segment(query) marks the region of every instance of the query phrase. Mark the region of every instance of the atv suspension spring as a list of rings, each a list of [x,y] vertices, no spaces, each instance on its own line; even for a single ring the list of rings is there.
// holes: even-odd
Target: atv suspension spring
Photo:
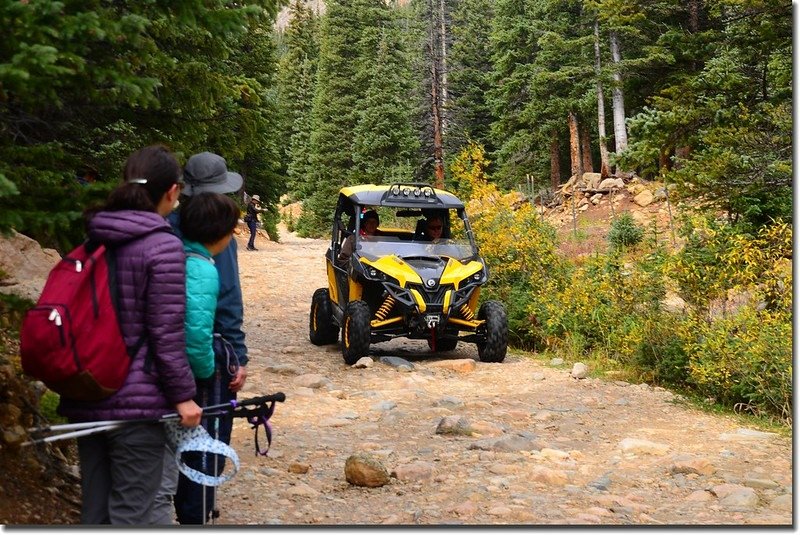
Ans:
[[[467,304],[468,303],[464,303],[459,309],[461,314],[464,319],[470,321],[474,319],[474,314]]]
[[[375,319],[379,321],[385,320],[394,305],[396,301],[390,294],[386,298],[375,314]]]

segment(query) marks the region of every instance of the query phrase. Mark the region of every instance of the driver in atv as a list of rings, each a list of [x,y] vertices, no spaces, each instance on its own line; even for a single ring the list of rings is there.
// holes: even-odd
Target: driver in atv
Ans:
[[[443,227],[444,223],[442,217],[437,214],[433,214],[426,219],[423,233],[420,239],[434,242],[442,238],[443,234]]]

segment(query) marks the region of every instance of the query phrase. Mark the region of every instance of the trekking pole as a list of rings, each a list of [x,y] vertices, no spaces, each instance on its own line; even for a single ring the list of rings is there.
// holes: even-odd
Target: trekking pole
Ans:
[[[205,526],[207,519],[207,507],[206,486],[203,484],[199,484],[202,497],[201,500],[201,504],[202,518],[200,524]],[[201,452],[201,470],[204,474],[208,473],[208,452]],[[204,388],[201,397],[204,404],[209,402],[209,394],[208,390]],[[208,430],[208,426],[211,424],[207,419],[204,426],[202,419],[200,424]]]
[[[45,433],[65,431],[62,433],[50,436],[32,439],[21,444],[21,447],[90,435],[96,433],[108,431],[127,424],[165,422],[169,420],[179,419],[180,415],[176,413],[170,413],[157,418],[149,418],[126,420],[111,420],[50,425],[42,427],[27,429],[28,433],[39,435]],[[250,417],[252,412],[270,402],[285,402],[285,393],[279,392],[277,393],[238,401],[234,399],[229,402],[203,407],[203,418],[218,418],[225,415],[233,417]],[[252,406],[257,409],[246,409]]]
[[[47,443],[70,438],[76,438],[86,436],[103,432],[119,428],[122,425],[117,423],[116,424],[104,425],[80,429],[73,431],[51,436],[43,438],[35,439],[22,443],[21,446],[27,446],[36,444]]]
[[[222,379],[219,365],[217,365],[215,370],[214,401],[218,404],[221,399]],[[216,486],[213,486],[211,492],[211,524],[215,525],[216,518],[219,514],[216,501]],[[213,423],[214,431],[213,436],[215,440],[219,440],[220,426],[220,419],[215,419]],[[219,455],[215,454],[213,458],[214,467],[213,471],[214,477],[219,476]]]

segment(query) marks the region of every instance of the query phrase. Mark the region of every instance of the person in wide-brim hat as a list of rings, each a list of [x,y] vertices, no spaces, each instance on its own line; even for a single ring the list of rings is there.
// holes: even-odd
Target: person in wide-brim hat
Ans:
[[[212,257],[219,276],[219,290],[214,320],[214,331],[222,336],[232,347],[239,364],[234,377],[228,381],[226,373],[221,373],[222,383],[198,384],[198,397],[219,393],[220,403],[235,400],[238,392],[243,388],[247,375],[248,354],[243,327],[243,305],[238,263],[237,242],[233,238],[226,248]],[[162,485],[153,510],[150,524],[171,524],[176,516],[180,524],[203,524],[209,521],[211,512],[215,507],[214,494],[201,485],[193,482],[177,472],[174,454],[170,457],[168,452],[164,467]],[[228,170],[226,161],[222,156],[209,152],[202,152],[189,157],[183,171],[184,187],[182,194],[189,197],[208,192],[223,194],[235,193],[242,189],[243,179],[240,174]],[[205,425],[219,425],[211,433],[217,433],[220,441],[229,444],[232,430],[232,418],[204,419]],[[167,217],[174,230],[180,235],[180,207]],[[196,458],[186,459],[186,464],[195,470],[202,470],[202,463]],[[215,469],[222,473],[225,463],[224,458]]]
[[[246,215],[244,219],[245,223],[247,224],[250,231],[250,238],[247,245],[247,250],[256,251],[255,240],[257,233],[258,213],[263,211],[259,195],[256,194],[251,197],[246,209]]]
[[[182,194],[189,196],[204,192],[211,192],[224,194],[237,192],[241,189],[243,182],[242,175],[228,170],[226,162],[222,156],[209,152],[202,152],[189,158],[184,169],[184,177],[185,185]]]

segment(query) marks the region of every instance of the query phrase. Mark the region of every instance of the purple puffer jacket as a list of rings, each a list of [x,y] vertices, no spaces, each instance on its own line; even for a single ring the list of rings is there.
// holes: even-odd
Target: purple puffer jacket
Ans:
[[[196,392],[195,384],[185,352],[184,318],[185,314],[185,256],[181,240],[172,233],[169,223],[157,213],[140,211],[118,211],[114,212],[98,212],[89,223],[89,238],[117,248],[117,286],[119,294],[119,318],[126,345],[133,348],[145,336],[141,348],[134,357],[128,376],[122,388],[110,397],[98,402],[82,402],[62,399],[58,412],[73,421],[151,418],[175,412],[175,404],[194,398]]]

